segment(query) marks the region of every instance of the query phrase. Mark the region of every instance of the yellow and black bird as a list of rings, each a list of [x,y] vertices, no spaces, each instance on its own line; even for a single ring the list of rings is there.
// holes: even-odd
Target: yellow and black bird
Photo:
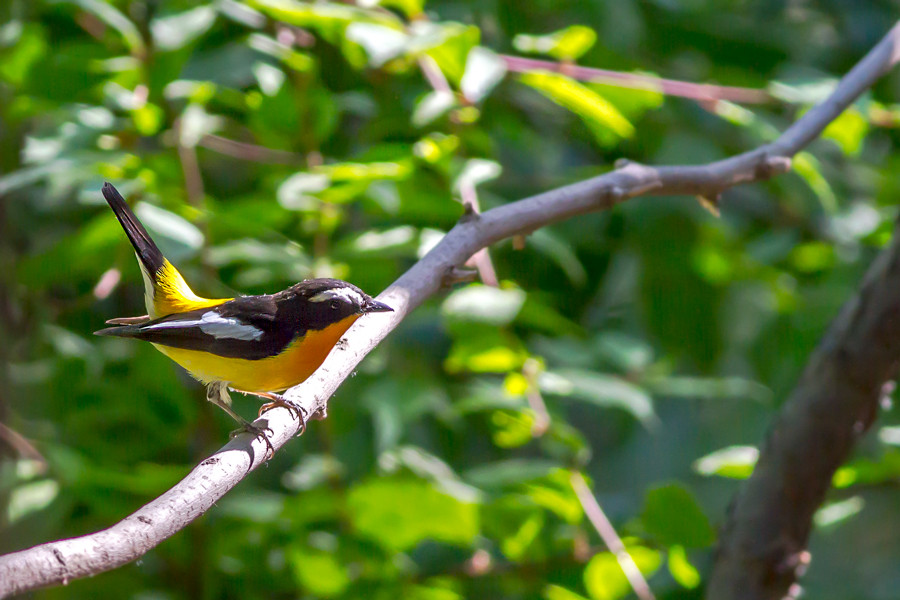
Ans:
[[[264,433],[232,410],[229,389],[262,397],[269,401],[259,412],[278,405],[287,408],[303,420],[303,416],[298,408],[277,393],[304,381],[319,367],[342,336],[359,317],[368,313],[392,311],[391,307],[375,300],[350,283],[334,279],[312,279],[303,281],[275,294],[214,299],[201,298],[194,294],[182,276],[164,256],[114,186],[106,182],[101,190],[134,247],[145,285],[145,302],[148,314],[144,316],[113,319],[106,322],[116,326],[96,331],[96,335],[135,338],[151,342],[158,350],[183,367],[195,378],[207,386],[207,399],[222,408],[245,429],[259,435]]]

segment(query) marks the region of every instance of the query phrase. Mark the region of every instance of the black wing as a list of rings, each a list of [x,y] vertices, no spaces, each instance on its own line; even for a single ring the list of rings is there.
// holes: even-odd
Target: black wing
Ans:
[[[305,330],[290,303],[282,302],[277,295],[239,297],[218,306],[169,315],[138,325],[130,325],[99,330],[96,334],[135,338],[167,346],[207,352],[225,357],[258,360],[281,353],[297,336],[304,334]]]

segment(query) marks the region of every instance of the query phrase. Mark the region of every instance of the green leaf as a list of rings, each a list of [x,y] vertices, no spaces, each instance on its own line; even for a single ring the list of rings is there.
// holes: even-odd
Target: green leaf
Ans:
[[[462,188],[467,187],[475,188],[481,184],[498,178],[502,172],[502,168],[500,164],[494,161],[482,159],[469,159],[465,163],[463,168],[458,176],[454,179],[454,189],[458,194]]]
[[[59,485],[57,481],[50,479],[44,479],[23,484],[13,488],[9,495],[6,515],[9,523],[13,523],[30,514],[46,508],[57,496],[59,492]]]
[[[466,62],[465,69],[460,82],[460,89],[464,97],[471,103],[476,103],[482,100],[503,78],[507,71],[506,63],[501,57],[492,51],[482,46],[476,46],[469,52]]]
[[[538,512],[532,512],[528,517],[521,522],[517,530],[511,535],[503,538],[500,545],[503,553],[506,557],[513,561],[522,560],[537,538],[545,524],[545,518],[544,513]]]
[[[678,545],[691,548],[710,546],[715,538],[715,533],[705,514],[699,506],[691,492],[680,484],[674,483],[652,489],[646,495],[641,518],[646,530],[661,543],[668,546]]]
[[[224,120],[221,116],[210,115],[200,104],[190,103],[183,112],[180,120],[179,135],[179,142],[182,146],[189,147],[195,147],[205,135],[215,133],[223,126]]]
[[[690,563],[685,550],[682,546],[673,546],[669,548],[668,557],[668,568],[670,573],[677,583],[687,589],[694,589],[700,584],[702,579],[700,574],[696,568]]]
[[[560,467],[559,463],[544,459],[511,459],[495,462],[484,463],[465,471],[462,475],[464,480],[481,489],[498,489],[531,481],[545,477]]]
[[[3,48],[3,44],[0,44],[0,78],[5,80],[14,85],[21,85],[26,79],[32,67],[47,53],[48,47],[43,29],[35,23],[29,23],[23,26],[19,21],[10,21],[0,29],[4,33],[11,34],[15,33],[17,39],[11,48]],[[17,33],[13,31],[13,28],[19,29]]]
[[[607,331],[599,334],[593,341],[593,347],[599,356],[612,366],[624,373],[640,372],[648,367],[653,360],[653,348],[643,340],[622,332],[612,331]]]
[[[439,490],[431,482],[400,476],[370,479],[353,486],[348,494],[347,507],[351,523],[360,534],[376,541],[386,548],[396,551],[410,550],[425,539],[466,546],[470,545],[479,531],[478,510],[476,504],[461,501]]]
[[[540,387],[545,392],[569,397],[605,407],[616,407],[627,411],[646,425],[654,425],[657,421],[651,397],[639,387],[623,379],[609,375],[577,370],[564,370],[560,371],[542,373],[539,379]]]
[[[559,105],[577,114],[586,123],[602,146],[612,146],[621,139],[633,137],[634,127],[626,117],[612,104],[597,92],[562,74],[545,71],[533,71],[519,75],[520,82],[532,87]]]
[[[513,45],[519,52],[545,54],[563,61],[573,61],[583,55],[596,43],[597,33],[589,27],[581,25],[573,25],[558,31],[544,35],[537,35],[517,34],[513,40]]]
[[[445,90],[435,90],[428,93],[419,100],[416,104],[411,117],[411,121],[415,127],[422,127],[441,117],[457,105],[456,97],[452,92]],[[416,152],[417,155],[421,156],[427,160],[428,154]]]
[[[305,591],[317,597],[331,598],[342,594],[350,584],[350,578],[346,563],[332,552],[306,547],[291,547],[286,554],[287,561],[299,586]]]
[[[410,176],[412,172],[412,166],[407,162],[386,162],[354,163],[348,162],[346,163],[337,163],[316,167],[314,172],[327,175],[331,181],[340,182],[387,180],[401,180]]]
[[[425,0],[375,0],[379,6],[392,7],[402,11],[406,17],[411,19],[422,14],[425,2]]]
[[[570,241],[564,239],[547,228],[541,228],[529,235],[527,241],[530,246],[556,263],[574,286],[581,287],[585,285],[588,279],[586,269],[573,249]]]
[[[89,12],[120,33],[133,54],[142,55],[145,51],[145,45],[142,37],[137,27],[126,16],[110,3],[99,0],[62,0],[65,2],[74,4]]]
[[[467,66],[467,62],[471,50],[478,45],[480,38],[480,28],[473,26],[468,26],[458,23],[450,23],[439,24],[442,37],[442,41],[428,50],[427,54],[434,59],[440,69],[452,84],[459,85]]]
[[[854,496],[844,500],[828,503],[817,510],[814,516],[814,522],[817,528],[827,528],[835,526],[861,512],[864,507],[865,503],[863,498],[859,496]]]
[[[544,600],[587,600],[586,598],[566,588],[554,584],[550,584],[544,588],[542,595]]]
[[[321,201],[315,194],[326,190],[332,182],[326,174],[320,173],[309,173],[301,172],[293,175],[285,180],[279,187],[277,191],[277,200],[280,205],[289,210],[312,211],[318,210]]]
[[[465,371],[477,373],[503,373],[520,369],[529,355],[520,342],[514,337],[495,328],[472,322],[467,322],[468,327],[453,326],[461,331],[455,338],[453,346],[445,361],[445,368],[450,374]]]
[[[836,119],[830,122],[822,133],[822,137],[834,141],[847,156],[857,156],[862,148],[862,144],[869,129],[869,124],[867,119],[854,105],[847,109]]]
[[[203,245],[204,235],[197,227],[182,217],[154,205],[144,202],[139,202],[135,207],[135,213],[170,260],[174,262],[193,256]]]
[[[565,469],[557,469],[543,478],[525,485],[526,493],[535,504],[553,513],[568,523],[577,524],[582,520],[584,512],[580,501],[572,488],[569,471]]]
[[[481,284],[473,284],[452,292],[442,304],[442,313],[444,318],[476,322],[497,326],[506,325],[513,321],[525,302],[526,296],[525,292],[519,289],[503,289]]]
[[[803,151],[794,156],[792,163],[794,171],[802,178],[803,178],[818,198],[824,210],[829,213],[837,213],[838,205],[836,197],[828,181],[822,172],[820,163],[811,153]]]
[[[150,28],[156,49],[164,51],[176,50],[187,45],[207,32],[214,24],[217,14],[215,9],[211,6],[200,6],[184,12],[151,20]]]
[[[651,83],[645,88],[635,88],[621,87],[596,81],[587,81],[586,86],[600,94],[620,110],[625,117],[632,121],[640,117],[650,110],[659,108],[664,104],[666,97],[662,91]],[[638,71],[633,74],[652,77],[656,74]]]
[[[535,420],[533,414],[527,411],[498,410],[491,415],[492,439],[497,446],[503,448],[515,448],[525,445],[533,440],[533,428]]]
[[[761,402],[769,402],[772,398],[772,390],[758,382],[738,377],[724,377],[710,378],[683,376],[669,376],[658,378],[648,378],[645,383],[655,394],[672,397],[703,399],[746,399]]]
[[[609,552],[602,552],[593,556],[585,569],[583,574],[585,586],[592,600],[617,600],[626,596],[631,590],[631,586],[615,556]],[[634,562],[645,578],[650,576],[660,567],[662,560],[660,552],[641,546],[627,546],[626,549]]]
[[[348,25],[345,32],[346,38],[362,46],[369,58],[369,67],[379,67],[402,54],[405,50],[410,37],[402,31],[395,28],[373,23],[355,22]]]
[[[693,464],[693,469],[700,474],[708,476],[715,475],[736,479],[746,479],[751,475],[759,455],[758,448],[750,446],[730,446],[714,452],[696,460]]]

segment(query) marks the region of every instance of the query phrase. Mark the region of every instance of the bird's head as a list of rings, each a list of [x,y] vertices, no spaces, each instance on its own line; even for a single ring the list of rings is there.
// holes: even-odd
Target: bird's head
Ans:
[[[345,281],[334,279],[310,279],[297,284],[282,293],[290,296],[301,304],[308,324],[314,328],[318,328],[342,321],[351,317],[356,318],[369,313],[394,311],[391,307],[374,299],[356,286]]]

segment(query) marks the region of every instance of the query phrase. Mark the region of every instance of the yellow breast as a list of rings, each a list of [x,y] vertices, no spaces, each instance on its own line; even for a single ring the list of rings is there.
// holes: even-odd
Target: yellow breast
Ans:
[[[224,357],[201,351],[176,348],[154,344],[158,350],[183,367],[194,377],[204,383],[224,381],[237,390],[252,392],[279,392],[305,381],[322,363],[341,337],[360,315],[352,315],[321,330],[312,330],[293,342],[278,355],[256,360]]]

